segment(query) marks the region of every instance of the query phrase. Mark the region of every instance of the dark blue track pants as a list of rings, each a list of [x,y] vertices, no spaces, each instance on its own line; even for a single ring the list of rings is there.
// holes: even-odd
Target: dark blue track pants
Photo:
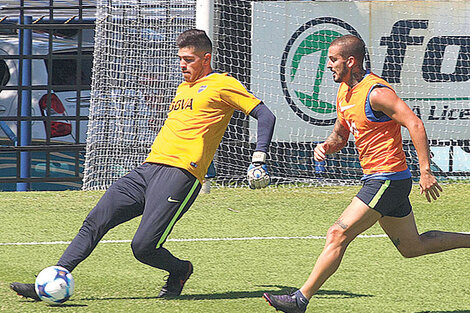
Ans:
[[[131,246],[135,257],[143,263],[172,273],[186,270],[187,264],[175,257],[162,246],[175,224],[190,207],[198,195],[201,185],[195,177],[185,170],[170,166],[151,163],[144,163],[114,183],[105,193],[86,218],[79,232],[65,251],[57,264],[66,268],[71,271],[82,261],[88,257],[105,234],[114,227],[141,215],[142,219],[132,241]]]

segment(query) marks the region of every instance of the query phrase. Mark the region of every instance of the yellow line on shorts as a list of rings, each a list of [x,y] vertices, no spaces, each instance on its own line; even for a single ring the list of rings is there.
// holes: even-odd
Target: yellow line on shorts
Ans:
[[[377,193],[369,204],[369,207],[373,208],[375,207],[377,203],[380,199],[383,194],[389,186],[391,182],[391,180],[386,180]]]

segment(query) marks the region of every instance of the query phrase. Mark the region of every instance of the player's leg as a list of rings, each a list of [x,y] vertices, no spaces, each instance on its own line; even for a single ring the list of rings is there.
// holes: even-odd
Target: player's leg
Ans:
[[[457,248],[470,247],[470,234],[457,233],[438,231],[429,231],[419,235],[416,225],[409,198],[412,187],[412,179],[405,179],[403,180],[387,181],[383,186],[387,185],[383,195],[377,203],[377,206],[381,207],[383,216],[379,221],[381,226],[403,256],[408,257],[414,257],[426,254],[434,253]]]
[[[107,231],[119,224],[142,214],[144,199],[142,173],[148,167],[144,164],[117,181],[106,191],[95,207],[88,215],[78,233],[62,255],[57,265],[62,266],[71,271],[82,261],[87,258]],[[10,288],[15,291],[18,295],[38,301],[40,300],[35,291],[34,284],[30,283],[28,284],[15,282],[10,284]]]
[[[141,222],[131,244],[135,257],[140,261],[151,266],[168,271],[170,275],[159,296],[167,297],[172,296],[176,296],[180,294],[184,284],[192,273],[192,264],[188,261],[181,260],[170,253],[163,245],[175,224],[190,207],[198,195],[201,185],[197,179],[186,171],[181,169],[169,166],[164,166],[155,176],[149,184],[146,193],[146,202]]]
[[[374,225],[381,216],[377,211],[371,209],[362,201],[355,197],[337,221],[329,229],[327,233],[326,242],[323,250],[318,258],[312,271],[309,277],[300,290],[309,300],[313,296],[328,278],[337,270],[339,266],[345,251],[350,242],[360,234]]]
[[[459,248],[470,248],[470,234],[440,231],[434,230],[419,234],[417,229],[413,212],[410,212],[406,217],[396,217],[386,216],[380,219],[379,222],[381,226],[403,256],[409,258]]]
[[[281,310],[285,309],[288,312],[305,312],[308,301],[313,295],[332,274],[336,271],[339,266],[345,251],[350,242],[361,233],[369,228],[373,225],[388,211],[396,199],[396,188],[390,188],[391,181],[369,179],[365,181],[362,188],[333,226],[328,230],[326,242],[325,246],[316,263],[308,279],[302,287],[292,295],[287,295],[275,296],[268,293],[264,294],[265,299],[277,309]]]
[[[57,264],[66,268],[70,271],[74,270],[77,265],[89,256],[103,236],[111,229],[120,224],[136,217],[142,214],[144,204],[145,180],[148,170],[148,165],[144,164],[118,180],[111,186],[107,190],[98,202],[96,206],[90,211],[78,233],[64,252]]]
[[[293,294],[285,295],[273,295],[266,292],[263,296],[275,309],[287,312],[305,312],[308,301],[318,290],[329,277],[338,269],[346,249],[350,242],[360,234],[375,224],[382,215],[376,211],[371,209],[362,201],[355,197],[337,221],[329,228],[324,249],[318,258],[312,271],[307,280],[301,288]]]

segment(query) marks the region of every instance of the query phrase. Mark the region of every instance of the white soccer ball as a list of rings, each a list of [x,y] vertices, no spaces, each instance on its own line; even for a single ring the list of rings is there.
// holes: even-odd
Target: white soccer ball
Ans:
[[[250,188],[255,189],[263,188],[269,185],[270,183],[270,177],[266,170],[264,169],[260,166],[256,166],[251,168],[250,168],[247,173],[247,177]]]
[[[74,280],[72,274],[66,269],[62,267],[58,266],[51,266],[42,270],[38,275],[35,282],[35,288],[36,292],[41,300],[49,304],[60,304],[68,300],[72,295],[74,291]]]

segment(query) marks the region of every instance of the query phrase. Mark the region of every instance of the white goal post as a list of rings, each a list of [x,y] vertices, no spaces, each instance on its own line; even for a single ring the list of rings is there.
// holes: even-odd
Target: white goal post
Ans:
[[[83,189],[103,189],[144,160],[155,136],[163,122],[175,88],[182,80],[178,67],[174,40],[181,31],[193,27],[206,30],[214,43],[213,66],[216,71],[229,73],[241,81],[275,113],[277,121],[268,163],[275,184],[293,183],[305,185],[356,183],[362,175],[353,143],[320,164],[312,159],[315,144],[324,140],[331,131],[335,118],[335,97],[338,86],[326,68],[326,52],[329,42],[339,36],[351,33],[360,36],[367,45],[367,67],[390,82],[399,95],[425,123],[432,150],[433,171],[442,179],[468,179],[470,175],[470,54],[470,3],[459,1],[303,1],[159,0],[98,0],[93,82]],[[214,179],[219,186],[246,186],[245,174],[256,142],[256,121],[237,112],[233,117],[214,159],[217,175]],[[409,166],[417,177],[417,159],[406,130],[402,133]]]

